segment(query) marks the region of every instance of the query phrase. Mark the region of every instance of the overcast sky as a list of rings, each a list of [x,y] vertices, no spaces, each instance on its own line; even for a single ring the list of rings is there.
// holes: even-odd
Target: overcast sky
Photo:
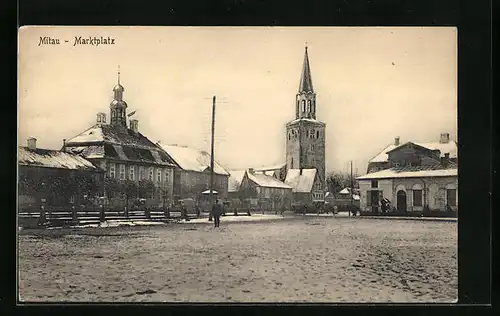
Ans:
[[[422,142],[438,140],[440,132],[449,132],[453,140],[457,133],[457,33],[455,28],[385,28],[221,27],[31,27],[22,29],[19,34],[19,141],[22,146],[30,135],[38,138],[38,147],[60,149],[63,138],[71,138],[95,124],[97,112],[109,113],[112,90],[117,80],[117,64],[121,69],[121,83],[125,88],[124,99],[139,121],[139,130],[154,142],[185,145],[210,150],[211,97],[215,94],[223,103],[217,104],[216,131],[216,159],[230,170],[285,162],[285,124],[295,117],[295,96],[298,89],[304,54],[304,43],[308,43],[313,84],[317,94],[317,119],[326,123],[326,171],[347,171],[350,159],[360,174],[365,173],[367,161],[400,135],[402,141],[412,140]],[[115,39],[115,45],[73,45],[75,36],[110,37]],[[61,45],[39,45],[40,37],[60,38]]]

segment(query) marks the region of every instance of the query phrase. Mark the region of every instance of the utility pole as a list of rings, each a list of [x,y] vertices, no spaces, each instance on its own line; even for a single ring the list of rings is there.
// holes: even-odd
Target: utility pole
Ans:
[[[210,166],[211,170],[210,177],[210,192],[209,196],[210,204],[209,217],[209,221],[213,221],[212,214],[213,216],[212,211],[214,203],[213,194],[213,189],[214,167],[214,144],[215,122],[215,116],[216,100],[216,96],[214,95],[212,101],[213,99],[212,111],[212,115],[211,136],[211,153]]]
[[[350,189],[351,203],[351,207],[349,212],[349,216],[351,213],[352,208],[353,210],[353,195],[354,191],[353,180],[353,170],[352,161],[351,159],[350,166]]]

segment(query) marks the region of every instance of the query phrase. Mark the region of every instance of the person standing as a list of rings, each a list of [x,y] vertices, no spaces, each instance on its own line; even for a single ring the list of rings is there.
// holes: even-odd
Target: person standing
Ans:
[[[219,227],[220,223],[220,217],[222,213],[222,207],[221,203],[219,199],[218,198],[212,208],[212,213],[214,217],[214,227]]]

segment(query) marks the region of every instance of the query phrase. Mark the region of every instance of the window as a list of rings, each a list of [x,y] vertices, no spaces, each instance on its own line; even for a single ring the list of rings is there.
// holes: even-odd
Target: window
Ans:
[[[288,140],[291,140],[291,133],[288,133]]]
[[[120,180],[124,180],[126,179],[125,170],[125,165],[121,164],[120,167]]]
[[[313,151],[315,150],[315,145],[314,144],[310,144],[310,150]]]
[[[372,180],[371,183],[371,187],[374,188],[378,188],[378,181],[376,180]]]
[[[422,206],[422,190],[413,190],[413,205],[416,206]]]
[[[130,166],[129,169],[129,180],[133,180],[131,181],[135,180],[135,168],[134,166]]]
[[[311,100],[308,100],[308,112],[310,113],[312,109],[311,108]]]
[[[316,131],[316,138],[319,139],[319,131]]]
[[[447,205],[451,207],[455,207],[456,205],[456,189],[446,189],[446,197]]]
[[[146,179],[145,172],[145,168],[142,166],[140,166],[139,169],[139,179],[141,180]]]
[[[168,182],[169,180],[169,174],[170,176],[169,171],[167,168],[165,171],[165,181]]]
[[[306,112],[306,101],[304,100],[302,100],[302,112]]]
[[[154,179],[154,174],[153,167],[150,167],[149,170],[149,174],[148,179],[151,181],[155,180]]]
[[[162,177],[161,176],[161,169],[158,169],[157,172],[157,182],[161,182]]]
[[[110,177],[111,178],[115,178],[116,176],[115,164],[114,163],[110,163],[110,169],[109,167],[110,175],[109,173]]]
[[[395,162],[397,163],[394,163],[394,167],[400,167],[400,163],[399,162]]]

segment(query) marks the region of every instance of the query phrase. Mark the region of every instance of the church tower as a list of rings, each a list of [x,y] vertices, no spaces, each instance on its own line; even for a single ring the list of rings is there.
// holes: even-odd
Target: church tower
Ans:
[[[316,94],[313,87],[307,46],[306,45],[302,70],[298,92],[295,99],[295,109],[296,119],[286,124],[286,166],[287,170],[294,169],[316,169],[323,185],[325,184],[325,130],[326,124],[316,120]]]
[[[114,98],[110,105],[111,117],[110,122],[111,126],[118,127],[122,127],[127,128],[126,115],[127,103],[123,100],[123,96],[124,88],[120,83],[120,71],[118,68],[118,80],[117,84],[113,89],[114,94]]]

